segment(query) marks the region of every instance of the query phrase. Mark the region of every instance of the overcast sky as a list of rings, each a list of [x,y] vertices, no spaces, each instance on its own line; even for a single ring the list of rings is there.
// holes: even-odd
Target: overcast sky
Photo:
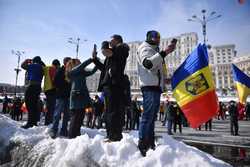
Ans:
[[[112,34],[121,34],[126,42],[141,40],[145,40],[145,33],[149,30],[154,29],[159,31],[162,37],[169,37],[188,32],[197,32],[199,36],[199,40],[202,41],[201,26],[199,23],[189,22],[186,20],[193,15],[201,16],[201,10],[206,9],[210,14],[213,10],[222,15],[220,19],[209,22],[207,26],[208,43],[213,45],[228,44],[235,44],[239,55],[243,55],[250,52],[250,2],[246,0],[245,4],[239,4],[237,0],[137,0],[0,0],[0,68],[0,82],[15,84],[15,74],[14,69],[17,64],[17,57],[11,54],[11,49],[23,51],[24,49],[25,53],[21,58],[21,62],[26,58],[30,58],[39,55],[46,64],[50,64],[52,60],[56,58],[61,61],[65,56],[75,56],[75,46],[67,42],[68,37],[80,37],[82,42],[80,49],[80,57],[82,61],[90,57],[92,48],[95,42],[99,49],[101,41],[105,40],[109,40]],[[18,84],[23,86],[24,71],[21,71]],[[87,42],[82,41],[87,38]]]

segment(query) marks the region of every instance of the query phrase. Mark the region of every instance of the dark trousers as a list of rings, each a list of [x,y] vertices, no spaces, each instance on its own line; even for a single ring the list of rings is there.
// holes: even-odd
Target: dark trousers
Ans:
[[[167,122],[168,134],[171,135],[172,134],[173,120],[174,119],[169,119]]]
[[[138,117],[137,119],[136,117],[135,125],[137,130],[139,130],[140,121],[140,117]]]
[[[26,107],[28,111],[28,119],[27,124],[32,125],[37,125],[38,118],[40,113],[38,107],[38,103],[39,97],[41,90],[41,86],[39,85],[30,85],[26,90],[25,95],[25,99]]]
[[[179,127],[179,132],[182,133],[182,125],[181,118],[178,118],[174,120],[174,131],[176,134],[177,124]]]
[[[84,117],[85,113],[83,109],[75,109],[77,110],[72,110],[71,113],[72,113],[70,122],[69,133],[69,138],[74,138],[81,135],[80,130]]]
[[[56,100],[56,92],[54,90],[50,90],[46,92],[45,91],[46,98],[46,102],[47,112],[45,114],[45,125],[48,125],[53,122],[53,117],[55,108]]]
[[[111,87],[107,88],[104,88],[105,97],[106,107],[105,120],[106,124],[107,136],[110,140],[117,141],[121,140],[122,138],[122,128],[124,124],[124,118],[125,114],[124,109],[125,111],[124,102],[124,98],[123,91],[121,88],[113,86],[111,89]]]
[[[164,116],[164,112],[160,112],[159,119],[159,121],[163,121],[162,120]]]
[[[125,114],[126,118],[125,123],[125,129],[127,130],[131,130],[133,125],[132,126],[133,122],[133,117],[131,113],[131,109],[128,107],[126,107],[125,110]]]
[[[236,119],[231,119],[230,122],[231,135],[238,135],[238,120]]]
[[[9,105],[3,104],[3,106],[2,110],[3,114],[6,114],[7,112],[7,106]]]
[[[86,126],[90,128],[92,127],[93,113],[94,112],[90,111],[86,113],[87,115],[87,119]]]
[[[99,113],[98,115],[94,115],[94,118],[92,124],[92,128],[98,127],[96,128],[101,128],[101,123],[102,119],[101,121],[101,116]],[[97,126],[96,123],[96,119],[97,121]]]
[[[14,120],[19,121],[19,118],[21,114],[21,110],[19,109],[13,109],[12,113],[13,112],[11,115],[11,118]]]
[[[135,128],[138,130],[139,130],[140,118],[141,117],[135,117],[134,119],[133,117],[132,124],[132,129],[136,129]]]
[[[205,130],[208,130],[208,127],[210,132],[212,129],[212,119],[208,120],[205,124]]]

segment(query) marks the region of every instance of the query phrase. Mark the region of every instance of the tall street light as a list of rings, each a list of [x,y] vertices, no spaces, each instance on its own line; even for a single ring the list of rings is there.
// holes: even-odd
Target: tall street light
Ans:
[[[68,37],[68,42],[72,44],[75,44],[76,46],[76,58],[80,57],[79,56],[79,50],[80,38],[78,37],[77,39],[69,38]],[[88,40],[86,39],[82,40],[85,42]]]
[[[13,50],[10,52],[14,55],[18,56],[18,59],[17,68],[13,69],[16,71],[16,74],[15,87],[14,94],[16,98],[17,87],[18,75],[21,70],[20,67],[20,56],[24,54],[26,52],[22,51],[17,51]]]
[[[204,9],[200,12],[202,12],[202,18],[200,18],[195,15],[191,16],[193,17],[187,20],[189,21],[201,23],[202,27],[202,29],[204,40],[204,44],[206,44],[206,24],[210,21],[220,18],[223,15],[218,15],[215,11],[211,12],[208,16],[206,13],[206,10]]]

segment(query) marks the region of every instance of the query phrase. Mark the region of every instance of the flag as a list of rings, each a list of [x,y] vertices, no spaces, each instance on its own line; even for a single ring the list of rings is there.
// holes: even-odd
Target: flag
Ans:
[[[172,83],[173,95],[178,103],[190,124],[191,128],[196,128],[210,119],[217,114],[219,108],[218,103],[218,99],[216,93],[211,71],[208,62],[208,58],[207,49],[205,45],[198,44],[198,46],[186,59],[174,73],[172,79]]]
[[[250,95],[250,77],[249,77],[236,66],[237,65],[232,64],[233,77],[236,85],[237,93],[238,91],[239,103],[241,103],[243,106],[246,102],[247,96]]]

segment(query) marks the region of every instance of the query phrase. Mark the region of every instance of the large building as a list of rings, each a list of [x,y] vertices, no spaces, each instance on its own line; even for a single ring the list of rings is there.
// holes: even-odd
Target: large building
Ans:
[[[230,90],[234,90],[234,83],[232,69],[232,62],[247,74],[250,75],[250,55],[247,55],[237,56],[237,53],[235,49],[235,45],[231,44],[232,45],[224,45],[216,46],[212,47],[209,51],[209,63],[211,64],[213,75],[217,90],[226,90],[224,89]]]
[[[213,76],[216,86],[217,89],[232,89],[234,84],[233,80],[232,75],[231,65],[233,61],[236,57],[235,45],[231,44],[230,45],[226,45],[214,46],[210,49],[209,50],[209,63],[212,68]]]
[[[246,55],[241,55],[241,56],[234,59],[233,62],[235,64],[243,71],[249,76],[250,76],[250,54],[244,54]]]
[[[176,69],[185,58],[197,45],[198,41],[198,37],[196,33],[187,33],[177,36],[169,38],[165,38],[161,39],[160,45],[160,49],[165,49],[170,44],[172,39],[176,37],[177,41],[176,50],[165,58],[165,60],[167,67],[168,71],[168,75],[171,76]],[[136,42],[129,42],[128,44],[130,48],[129,55],[128,59],[127,60],[126,69],[125,70],[129,77],[131,84],[131,90],[138,91],[139,91],[139,81],[137,69],[137,62],[136,58],[137,50],[140,45],[143,42],[139,41],[134,41]]]
[[[234,90],[234,84],[231,67],[232,63],[234,63],[247,74],[250,75],[250,55],[243,55],[239,57],[235,49],[235,45],[231,44],[227,45],[214,46],[208,49],[210,66],[212,70],[214,81],[216,85],[217,90],[220,91],[227,89],[228,90]],[[165,58],[165,60],[167,67],[167,71],[170,78],[173,74],[173,73],[178,67],[186,57],[196,47],[198,43],[198,37],[196,33],[186,33],[174,37],[161,39],[160,48],[165,49],[170,43],[173,38],[179,39],[176,46],[176,50]],[[133,42],[129,42],[128,44],[130,48],[129,55],[126,66],[125,72],[129,77],[131,84],[131,90],[136,92],[140,91],[139,81],[137,69],[137,61],[136,57],[138,48],[143,41],[135,41]],[[92,76],[87,78],[87,84],[90,91],[97,91],[97,88],[99,81],[100,72],[98,72]],[[170,85],[167,85],[168,89],[171,90]]]

